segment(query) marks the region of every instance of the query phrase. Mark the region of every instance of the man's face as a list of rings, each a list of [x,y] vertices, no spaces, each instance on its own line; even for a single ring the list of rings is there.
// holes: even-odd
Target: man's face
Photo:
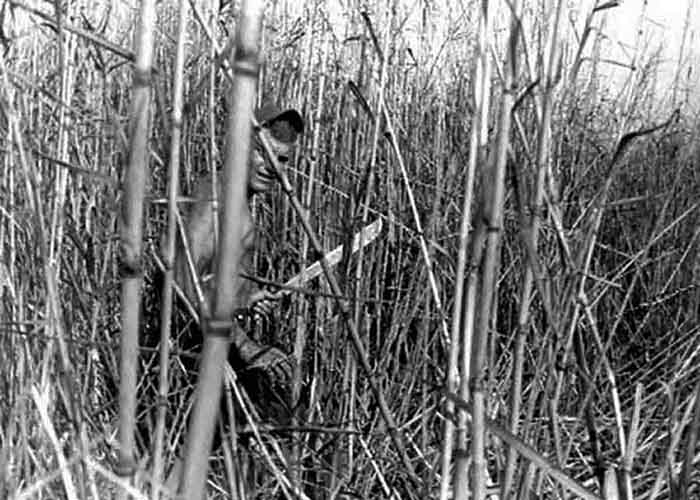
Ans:
[[[248,187],[250,194],[256,194],[265,192],[271,189],[275,180],[275,174],[272,165],[267,161],[260,142],[256,137],[253,138],[253,150],[251,154],[250,166],[248,182]],[[274,128],[264,127],[267,132],[268,141],[271,146],[273,155],[277,160],[281,166],[286,166],[293,151],[294,141],[290,142],[286,142],[275,137],[274,132]]]

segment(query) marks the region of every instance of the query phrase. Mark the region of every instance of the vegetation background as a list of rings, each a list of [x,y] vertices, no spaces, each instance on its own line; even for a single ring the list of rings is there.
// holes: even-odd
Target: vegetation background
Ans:
[[[697,498],[700,493],[698,438],[700,423],[700,159],[696,62],[697,32],[684,23],[677,65],[670,72],[659,56],[660,41],[649,35],[644,4],[635,13],[636,41],[611,60],[606,49],[612,29],[606,20],[619,3],[530,0],[522,2],[318,2],[267,2],[259,95],[301,111],[308,127],[287,174],[326,250],[346,242],[364,225],[381,217],[384,229],[378,239],[334,269],[367,352],[372,373],[403,436],[405,449],[397,450],[347,338],[347,331],[323,279],[310,282],[256,329],[256,336],[296,357],[297,426],[283,436],[250,422],[241,422],[232,458],[223,445],[211,457],[208,490],[210,498],[241,495],[232,471],[247,478],[247,498],[269,498],[294,486],[309,498],[465,497],[458,480],[472,441],[463,400],[483,395],[487,431],[483,449],[489,493],[505,498],[564,498],[572,482],[609,499],[611,476],[618,479],[621,498]],[[78,0],[66,3],[3,1],[0,67],[0,313],[0,496],[14,498],[103,498],[127,489],[135,496],[151,494],[152,442],[158,405],[159,251],[165,223],[177,11],[175,2],[158,3],[152,87],[137,422],[138,475],[132,487],[115,475],[120,328],[118,234],[122,177],[127,156],[133,75],[132,37],[139,11],[131,3]],[[180,148],[182,191],[188,194],[195,179],[221,162],[227,80],[220,68],[235,32],[238,5],[230,2],[190,2],[186,39],[184,120]],[[318,258],[283,192],[279,190],[254,206],[262,236],[256,265],[261,278],[282,284]],[[175,341],[170,362],[163,469],[169,472],[182,450],[194,380],[190,358]],[[492,170],[504,158],[503,210],[495,211]],[[497,256],[493,289],[479,244]],[[264,455],[279,439],[292,441],[286,457]],[[518,443],[495,431],[495,421],[519,438]],[[186,315],[178,310],[174,328],[187,329]],[[488,326],[468,338],[469,322]],[[503,135],[502,108],[513,120]],[[260,441],[251,437],[251,425],[264,432]],[[414,473],[402,466],[401,454],[409,457]],[[225,53],[218,59],[210,33]],[[284,476],[265,472],[276,463]]]

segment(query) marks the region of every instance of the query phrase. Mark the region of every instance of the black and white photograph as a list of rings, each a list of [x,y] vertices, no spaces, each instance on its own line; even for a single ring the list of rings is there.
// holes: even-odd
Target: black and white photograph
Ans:
[[[700,0],[0,0],[0,499],[17,500],[700,500]]]

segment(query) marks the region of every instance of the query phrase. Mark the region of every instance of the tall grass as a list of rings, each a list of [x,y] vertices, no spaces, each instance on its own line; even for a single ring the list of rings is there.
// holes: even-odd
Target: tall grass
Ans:
[[[699,493],[697,440],[700,426],[700,167],[689,58],[675,68],[666,99],[658,88],[657,41],[646,38],[643,11],[638,12],[641,34],[625,60],[607,60],[605,36],[617,2],[598,2],[576,20],[567,1],[525,0],[521,2],[369,3],[272,3],[265,11],[258,95],[301,110],[308,127],[284,183],[252,208],[259,230],[256,275],[272,285],[284,283],[377,217],[384,220],[383,234],[357,254],[346,253],[330,279],[312,279],[283,300],[272,316],[251,326],[250,335],[297,358],[292,398],[297,404],[291,429],[264,425],[253,416],[264,402],[247,399],[235,383],[223,398],[238,419],[222,429],[225,439],[209,458],[208,496],[268,498],[284,491],[313,498],[345,496],[418,498],[497,494],[503,499],[584,495],[629,498],[695,498]],[[127,194],[121,189],[130,153],[129,111],[138,96],[132,85],[137,51],[130,41],[139,21],[138,12],[120,5],[75,2],[66,10],[18,5],[5,21],[6,45],[0,59],[0,295],[0,496],[13,498],[137,496],[173,492],[193,402],[195,352],[185,352],[189,314],[174,308],[167,370],[158,367],[162,272],[156,263],[167,224],[166,196],[170,166],[179,154],[181,192],[188,195],[195,179],[223,162],[228,61],[240,14],[237,5],[192,3],[185,38],[183,122],[177,152],[170,152],[177,106],[173,97],[178,11],[168,2],[158,4],[148,112],[152,130],[139,134],[151,174],[142,182],[147,212],[132,247],[144,264],[136,317],[120,308],[119,214]],[[128,318],[140,333],[134,390],[128,389],[118,367],[122,323]],[[119,386],[136,400],[134,443],[117,443]],[[111,472],[133,445],[134,461],[118,469],[129,481]],[[155,466],[151,454],[156,428],[164,431]],[[611,67],[624,76],[621,86],[607,85]],[[688,52],[693,28],[688,23],[680,52]],[[158,378],[167,374],[167,393],[158,400]]]

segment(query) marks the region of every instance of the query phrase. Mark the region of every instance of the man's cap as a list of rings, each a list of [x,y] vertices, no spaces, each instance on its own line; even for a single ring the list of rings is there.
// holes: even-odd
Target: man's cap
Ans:
[[[272,134],[276,139],[287,143],[291,143],[295,141],[298,135],[302,134],[304,130],[304,122],[302,116],[294,109],[282,109],[272,102],[268,102],[255,111],[256,118],[261,126],[269,128]]]

